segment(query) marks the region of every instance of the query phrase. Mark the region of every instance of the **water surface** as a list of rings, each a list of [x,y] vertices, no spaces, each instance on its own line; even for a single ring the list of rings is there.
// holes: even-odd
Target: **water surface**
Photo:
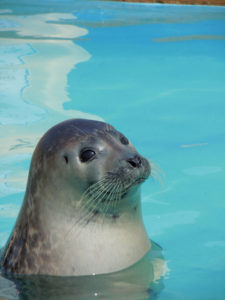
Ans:
[[[23,199],[31,155],[38,140],[49,127],[65,119],[76,117],[83,117],[107,121],[129,137],[140,153],[159,164],[165,175],[162,188],[157,180],[150,180],[143,185],[143,208],[144,220],[150,237],[162,246],[164,256],[168,265],[168,270],[162,279],[164,288],[157,293],[157,299],[172,299],[221,300],[225,298],[225,220],[224,216],[225,202],[225,161],[224,157],[225,141],[225,87],[224,83],[225,65],[225,7],[220,7],[135,4],[97,1],[63,1],[57,0],[35,1],[21,1],[4,0],[0,6],[0,246],[4,245],[11,231]],[[6,290],[7,286],[2,282],[0,296],[13,295],[13,286]]]

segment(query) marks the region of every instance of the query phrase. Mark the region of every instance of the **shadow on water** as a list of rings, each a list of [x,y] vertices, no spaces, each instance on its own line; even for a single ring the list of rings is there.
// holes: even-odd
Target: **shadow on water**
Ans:
[[[85,300],[94,299],[119,299],[123,300],[127,299],[131,300],[158,299],[158,295],[163,288],[163,277],[165,270],[165,264],[160,247],[154,244],[152,249],[142,260],[126,270],[105,275],[98,275],[75,277],[40,276],[35,275],[31,276],[13,275],[7,276],[6,278],[0,277],[0,300],[17,299],[25,300],[28,299],[68,300],[73,299]]]

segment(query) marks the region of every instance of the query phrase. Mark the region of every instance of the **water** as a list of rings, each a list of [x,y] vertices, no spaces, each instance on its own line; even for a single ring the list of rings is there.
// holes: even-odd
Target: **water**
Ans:
[[[164,174],[162,187],[157,180],[151,180],[143,185],[143,208],[144,220],[150,237],[162,246],[168,269],[161,281],[159,290],[153,298],[169,300],[173,299],[220,300],[225,299],[225,220],[224,216],[225,202],[225,162],[224,158],[225,140],[225,86],[224,82],[225,66],[225,7],[216,7],[134,4],[97,1],[23,1],[3,0],[0,5],[0,195],[0,246],[4,245],[12,229],[23,198],[32,151],[41,135],[54,124],[72,117],[87,117],[107,121],[129,137],[140,153],[159,164]],[[0,297],[15,297],[15,286],[1,279]]]

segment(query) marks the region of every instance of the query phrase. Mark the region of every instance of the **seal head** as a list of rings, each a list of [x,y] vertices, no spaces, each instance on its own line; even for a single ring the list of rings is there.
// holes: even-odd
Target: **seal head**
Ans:
[[[142,258],[150,248],[151,244],[148,238],[142,221],[140,189],[140,184],[146,180],[150,174],[150,166],[147,160],[138,153],[126,137],[111,126],[103,122],[83,119],[73,119],[61,123],[50,129],[40,140],[34,152],[31,164],[25,197],[15,228],[5,248],[1,261],[1,265],[5,271],[21,274],[76,275],[82,275],[106,273],[117,271],[130,266]]]

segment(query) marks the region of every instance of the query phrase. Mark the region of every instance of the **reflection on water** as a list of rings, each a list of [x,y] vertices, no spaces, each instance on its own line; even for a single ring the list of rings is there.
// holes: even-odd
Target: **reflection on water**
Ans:
[[[50,300],[89,299],[117,299],[123,300],[127,299],[132,300],[157,299],[160,292],[163,288],[162,277],[167,270],[163,258],[160,248],[156,245],[153,245],[153,250],[148,253],[140,262],[129,268],[123,271],[118,272],[106,275],[71,277],[37,276],[15,276],[7,279],[0,277],[0,296],[5,297],[8,299],[46,299]]]
[[[25,102],[21,95],[23,91],[28,85],[28,70],[25,66],[22,57],[24,56],[33,54],[34,52],[29,44],[24,44],[13,43],[3,40],[0,49],[1,64],[0,75],[0,90],[1,98],[0,123],[1,125],[14,124],[23,124],[27,122],[30,123],[30,122],[39,120],[43,112],[40,108]]]
[[[0,47],[1,61],[0,85],[1,87],[1,125],[12,124],[18,124],[27,125],[39,120],[39,132],[43,132],[51,124],[53,124],[59,120],[79,115],[85,117],[85,113],[78,112],[73,110],[67,112],[63,109],[62,104],[70,100],[67,93],[67,77],[70,71],[74,68],[76,64],[86,61],[90,58],[90,54],[85,50],[73,42],[74,38],[88,34],[87,30],[74,25],[56,24],[61,20],[70,20],[76,18],[70,13],[48,13],[44,14],[22,16],[7,14],[2,15],[1,26],[1,30],[9,34],[0,40],[3,46]],[[5,154],[9,149],[13,150],[13,146],[10,141],[10,148],[2,149],[0,154]],[[17,139],[24,137],[22,133]]]
[[[77,64],[87,61],[91,56],[86,50],[76,44],[74,40],[89,33],[86,29],[70,24],[64,24],[68,20],[72,21],[76,18],[71,11],[69,13],[49,12],[33,14],[33,12],[29,12],[29,6],[25,6],[20,15],[17,10],[5,9],[0,10],[0,130],[1,134],[0,161],[0,197],[12,195],[19,192],[24,192],[31,155],[36,144],[42,134],[53,125],[65,119],[79,117],[95,119],[102,119],[97,116],[74,110],[63,110],[63,103],[70,101],[67,91],[67,76]],[[9,233],[7,226],[1,226],[1,235],[0,246],[4,244]],[[1,208],[1,215],[7,215],[8,205],[3,201]],[[19,206],[18,202],[13,210],[14,215],[18,213]],[[13,220],[15,216],[8,215]]]

